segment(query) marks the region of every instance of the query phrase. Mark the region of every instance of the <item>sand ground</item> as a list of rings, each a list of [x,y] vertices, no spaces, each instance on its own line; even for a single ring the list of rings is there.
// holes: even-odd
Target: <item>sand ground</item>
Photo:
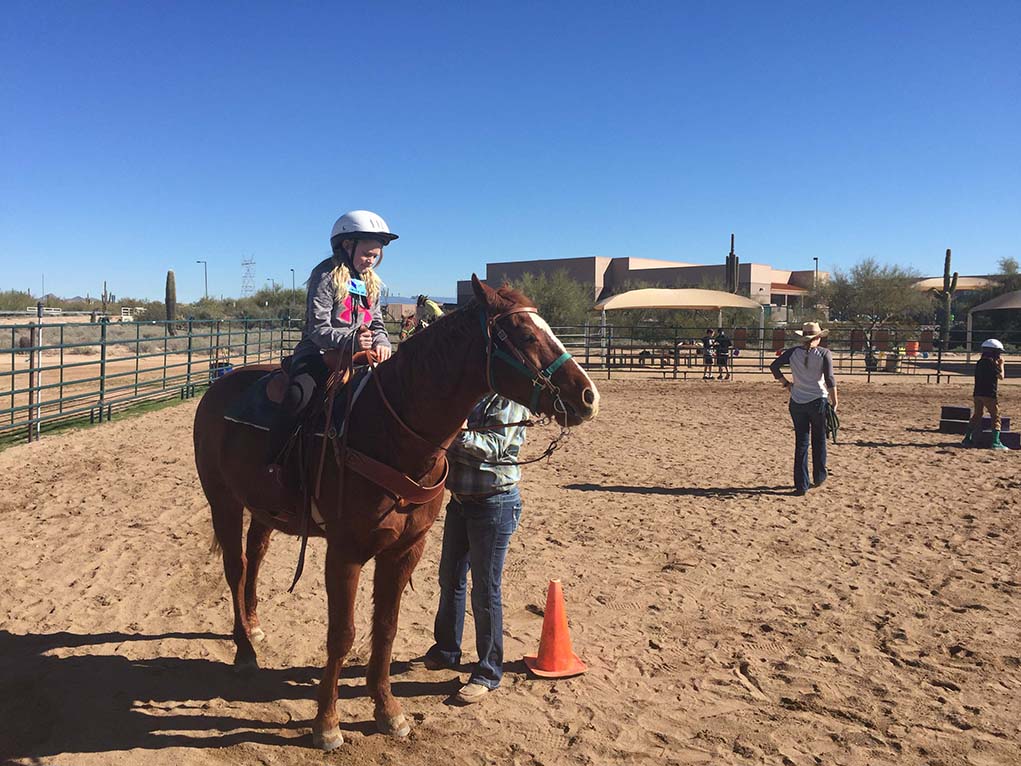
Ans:
[[[192,461],[190,434],[195,402],[0,452],[0,520],[0,762],[94,766],[339,763],[428,764],[1013,764],[1021,763],[1021,454],[957,449],[956,438],[934,432],[940,404],[968,404],[965,385],[843,384],[841,443],[830,449],[831,480],[801,499],[790,495],[792,435],[781,390],[764,382],[715,383],[643,380],[602,382],[603,410],[597,421],[576,430],[553,461],[525,468],[523,521],[509,552],[505,580],[506,675],[502,688],[480,705],[462,708],[448,701],[466,672],[432,672],[406,663],[430,646],[441,524],[436,525],[403,607],[392,682],[415,726],[405,742],[375,734],[362,674],[368,646],[369,576],[363,576],[354,655],[341,683],[342,750],[324,757],[309,748],[314,685],[324,653],[323,545],[313,540],[305,577],[294,595],[287,594],[298,541],[277,536],[264,568],[260,614],[269,638],[259,646],[263,669],[248,678],[231,672],[230,606],[218,557],[209,553],[210,523]],[[562,579],[575,649],[589,665],[588,674],[556,682],[529,678],[520,657],[537,649],[547,578]],[[1021,387],[1007,386],[1004,413],[1021,419]],[[475,657],[469,618],[465,659]]]

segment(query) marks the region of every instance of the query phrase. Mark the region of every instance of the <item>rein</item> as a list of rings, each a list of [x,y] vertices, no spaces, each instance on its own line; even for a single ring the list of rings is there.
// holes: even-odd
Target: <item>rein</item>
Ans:
[[[480,311],[481,324],[486,336],[486,379],[491,391],[495,391],[492,378],[492,364],[494,357],[503,360],[514,370],[530,378],[533,388],[529,409],[534,412],[543,389],[549,391],[553,399],[555,412],[563,415],[563,422],[548,416],[488,426],[460,429],[462,433],[493,431],[515,426],[533,427],[555,422],[560,426],[560,433],[554,437],[538,457],[511,462],[470,461],[481,465],[502,466],[527,465],[549,458],[561,446],[561,442],[569,435],[570,430],[566,425],[566,408],[560,396],[560,390],[551,380],[553,374],[567,361],[573,357],[566,351],[541,370],[533,364],[512,344],[508,335],[496,324],[500,319],[516,313],[538,313],[536,309],[529,307],[517,307],[488,319],[484,309]],[[403,430],[431,449],[448,453],[451,445],[435,444],[412,429],[398,414],[386,395],[378,376],[373,374],[378,393],[388,412]],[[496,337],[510,352],[496,345]]]

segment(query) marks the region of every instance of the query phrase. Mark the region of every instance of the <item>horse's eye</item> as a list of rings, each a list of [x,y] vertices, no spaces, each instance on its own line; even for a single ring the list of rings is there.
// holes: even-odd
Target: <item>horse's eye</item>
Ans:
[[[532,333],[528,333],[523,336],[523,342],[530,344],[536,343],[536,338]]]

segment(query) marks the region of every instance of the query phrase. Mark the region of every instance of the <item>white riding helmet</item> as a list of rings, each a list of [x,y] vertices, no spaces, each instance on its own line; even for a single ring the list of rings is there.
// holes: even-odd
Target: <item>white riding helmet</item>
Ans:
[[[331,234],[331,245],[335,246],[340,240],[347,239],[376,238],[380,239],[386,244],[398,238],[398,235],[391,233],[384,219],[376,213],[365,210],[356,210],[346,213],[338,218],[333,227]]]
[[[981,345],[982,348],[987,349],[993,349],[1001,351],[1004,350],[1004,346],[999,340],[995,339],[986,339]]]

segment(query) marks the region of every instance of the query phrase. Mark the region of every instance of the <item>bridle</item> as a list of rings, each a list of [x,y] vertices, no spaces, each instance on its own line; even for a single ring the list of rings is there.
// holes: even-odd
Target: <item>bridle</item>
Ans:
[[[515,371],[530,379],[532,391],[528,408],[533,412],[537,411],[540,394],[546,390],[551,396],[556,414],[563,416],[562,426],[566,427],[567,417],[566,407],[561,399],[559,387],[552,382],[552,376],[566,362],[572,358],[571,354],[565,351],[545,367],[541,369],[534,364],[512,343],[510,338],[498,323],[502,319],[515,314],[524,313],[538,314],[537,310],[531,307],[519,306],[489,317],[484,308],[480,310],[480,318],[486,338],[486,369],[487,383],[491,391],[497,391],[493,382],[492,366],[494,358],[502,360]]]

